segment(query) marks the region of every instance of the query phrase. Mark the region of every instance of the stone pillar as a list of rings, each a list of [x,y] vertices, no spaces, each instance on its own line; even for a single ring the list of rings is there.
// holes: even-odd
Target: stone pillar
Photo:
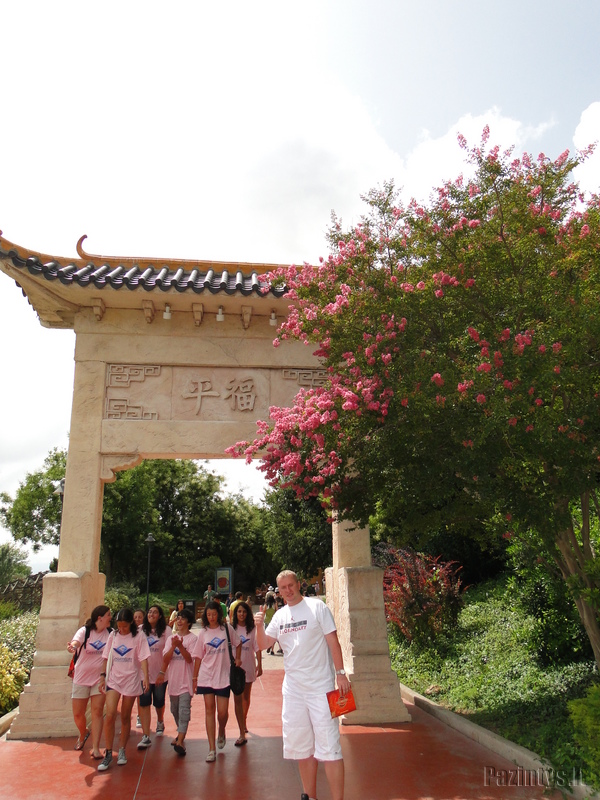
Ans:
[[[75,386],[61,528],[58,573],[45,575],[33,670],[30,679],[20,698],[19,711],[7,735],[9,739],[76,736],[77,730],[73,720],[71,698],[72,681],[67,674],[70,657],[65,646],[76,631],[86,620],[95,606],[103,603],[105,578],[98,570],[103,492],[100,444],[104,391],[104,364],[100,362],[77,362],[75,374]]]
[[[371,566],[369,530],[357,528],[353,523],[345,521],[333,524],[333,567],[326,572],[327,601],[335,617],[346,670],[349,674],[358,709],[342,719],[343,724],[366,724],[407,722],[411,719],[402,700],[398,678],[391,668],[383,599],[382,570]]]

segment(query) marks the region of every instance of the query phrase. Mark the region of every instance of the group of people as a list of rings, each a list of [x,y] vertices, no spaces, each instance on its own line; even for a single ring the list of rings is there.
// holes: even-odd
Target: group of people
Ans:
[[[127,764],[126,746],[130,735],[132,709],[137,698],[143,735],[137,749],[150,747],[151,704],[157,712],[156,736],[165,734],[164,714],[167,688],[178,735],[171,743],[177,756],[186,756],[185,740],[191,716],[192,694],[203,695],[208,746],[207,762],[216,762],[217,752],[225,747],[229,710],[231,653],[235,663],[246,671],[246,684],[243,694],[234,696],[235,717],[240,732],[235,744],[238,748],[247,744],[247,720],[253,682],[262,674],[261,651],[272,649],[277,642],[284,653],[283,710],[282,714],[284,758],[297,759],[303,787],[302,800],[315,799],[318,761],[323,761],[333,800],[343,799],[344,775],[338,720],[331,718],[326,693],[336,685],[342,695],[348,692],[351,686],[343,668],[343,659],[332,614],[321,600],[303,596],[296,574],[287,570],[280,573],[276,584],[284,604],[267,620],[266,604],[254,616],[250,604],[237,597],[228,622],[226,608],[214,597],[205,603],[199,633],[192,632],[194,616],[181,600],[168,623],[162,609],[154,604],[137,623],[130,608],[121,609],[116,616],[116,630],[111,629],[111,612],[107,606],[97,606],[84,626],[78,630],[66,648],[76,656],[72,696],[74,718],[79,734],[74,750],[83,750],[89,735],[92,740],[91,756],[99,760],[98,771],[107,771],[112,763],[117,714],[121,719],[117,765]],[[87,729],[86,716],[88,701],[91,706],[91,729]],[[105,740],[104,754],[99,750],[103,728]]]

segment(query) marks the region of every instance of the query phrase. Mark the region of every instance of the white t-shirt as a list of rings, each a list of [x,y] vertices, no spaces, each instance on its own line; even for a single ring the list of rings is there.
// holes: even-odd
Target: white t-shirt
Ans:
[[[286,605],[275,613],[266,629],[267,636],[277,640],[283,650],[285,675],[283,683],[283,693],[319,694],[335,689],[335,672],[331,654],[324,636],[336,630],[334,619],[328,607],[319,599],[309,597],[292,606]]]
[[[193,687],[192,683],[193,673],[193,658],[188,664],[185,660],[178,648],[175,648],[168,666],[165,678],[168,682],[169,696],[179,696],[186,693],[193,695]],[[183,644],[186,650],[192,655],[197,641],[197,637],[194,633],[188,632],[183,638]],[[172,634],[165,642],[164,654],[168,653],[171,649],[172,643]]]

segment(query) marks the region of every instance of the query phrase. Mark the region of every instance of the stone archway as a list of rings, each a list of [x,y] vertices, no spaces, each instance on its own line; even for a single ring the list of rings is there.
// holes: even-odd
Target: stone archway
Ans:
[[[71,735],[75,732],[70,701],[71,683],[66,674],[69,657],[63,645],[95,606],[104,601],[104,576],[98,571],[104,483],[114,480],[114,472],[137,465],[143,458],[220,458],[228,445],[254,437],[256,419],[267,419],[269,405],[288,406],[300,386],[315,386],[326,377],[307,347],[295,341],[277,349],[271,346],[277,320],[288,312],[284,292],[265,285],[258,277],[273,265],[117,259],[86,255],[78,243],[79,259],[65,259],[25,250],[0,237],[0,268],[17,281],[45,326],[73,328],[76,333],[74,390],[57,574],[46,575],[32,676],[20,700],[20,711],[8,735],[13,739]],[[359,708],[347,721],[357,723],[408,721],[396,677],[390,668],[380,571],[371,567],[368,531],[334,524],[334,563],[329,575],[327,600],[335,614],[348,672],[351,676]]]

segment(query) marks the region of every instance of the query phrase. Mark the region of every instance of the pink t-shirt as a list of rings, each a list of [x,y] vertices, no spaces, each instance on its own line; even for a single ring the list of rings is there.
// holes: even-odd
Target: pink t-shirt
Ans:
[[[242,645],[242,660],[241,665],[246,673],[246,683],[254,682],[256,678],[256,661],[255,654],[259,649],[256,640],[256,630],[255,626],[248,634],[246,627],[238,625],[236,629]]]
[[[130,633],[124,636],[117,631],[112,632],[102,657],[108,659],[112,643],[113,654],[111,668],[106,680],[107,688],[113,689],[126,696],[139,696],[142,692],[142,683],[143,673],[140,662],[149,658],[150,652],[146,636],[139,631],[135,637]]]
[[[168,688],[170,696],[178,696],[187,693],[193,696],[193,687],[192,683],[193,673],[193,658],[188,664],[180,652],[178,648],[175,648],[168,666],[165,680],[168,680]],[[183,637],[183,644],[186,650],[192,655],[197,642],[197,636],[190,632]],[[164,654],[168,653],[171,649],[172,643],[172,635],[170,635],[165,644],[164,650]]]
[[[98,684],[100,680],[100,674],[104,669],[103,653],[110,634],[109,628],[99,632],[92,629],[89,637],[84,648],[80,646],[73,679],[74,683],[83,686],[93,686]],[[86,630],[84,625],[77,631],[73,639],[83,645]]]
[[[156,632],[151,632],[147,637],[150,652],[150,656],[148,664],[149,676],[149,680],[150,684],[155,684],[157,676],[162,666],[163,654],[165,643],[172,634],[172,629],[168,626],[161,637],[157,637]],[[146,635],[140,627],[139,633]]]
[[[215,689],[227,688],[230,684],[229,676],[231,663],[229,653],[227,638],[224,627],[212,628],[202,628],[197,638],[197,642],[192,655],[202,660],[199,672],[197,686],[202,687],[209,687]],[[235,650],[240,641],[239,637],[235,630],[227,623],[230,635],[233,655],[235,660]]]

